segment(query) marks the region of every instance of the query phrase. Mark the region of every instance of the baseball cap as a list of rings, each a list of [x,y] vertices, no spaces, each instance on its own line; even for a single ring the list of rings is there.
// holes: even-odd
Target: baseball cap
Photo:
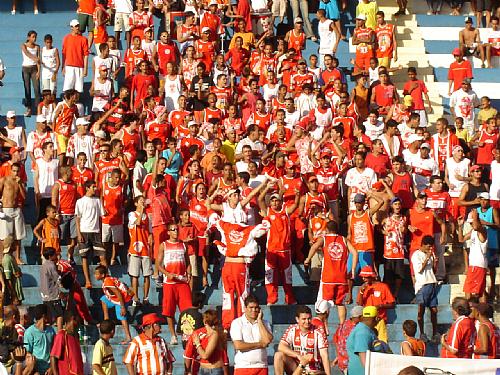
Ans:
[[[362,315],[364,317],[373,318],[377,317],[378,311],[376,307],[374,306],[367,306],[363,308]]]
[[[373,269],[372,266],[368,265],[363,267],[362,267],[359,274],[360,277],[376,277],[377,275]]]
[[[297,63],[298,64],[306,64],[306,60],[302,58],[298,60]]]
[[[295,126],[305,131],[307,131],[308,126],[308,122],[305,120],[299,120],[301,121],[297,122]]]
[[[461,50],[459,48],[455,48],[454,50],[453,48],[452,55],[455,56],[460,56],[461,54]]]
[[[281,200],[282,200],[281,195],[278,193],[274,193],[270,196],[270,200],[276,199]]]
[[[146,27],[144,30],[144,32],[151,31],[152,31],[152,28],[150,27]]]
[[[303,23],[303,21],[301,17],[297,17],[294,19],[294,23]]]
[[[240,190],[238,189],[233,189],[229,190],[229,191],[226,196],[228,197],[233,194],[240,194]]]
[[[452,152],[453,153],[460,151],[464,151],[463,150],[462,146],[458,145],[457,145],[453,147]]]
[[[156,323],[160,323],[164,322],[164,319],[156,314],[157,313],[150,313],[145,315],[144,315],[142,319],[142,324],[143,328],[145,326],[151,325]]]
[[[218,2],[216,0],[212,0],[211,2],[210,0],[209,6],[213,6],[212,5],[218,6]]]
[[[195,121],[191,121],[188,123],[188,127],[195,126],[196,126],[199,124]]]
[[[287,160],[285,164],[285,168],[289,169],[294,168],[295,168],[295,163],[291,160]]]
[[[364,203],[366,198],[365,194],[361,194],[359,193],[354,196],[354,203]]]
[[[361,317],[363,314],[363,306],[361,306],[357,305],[359,306],[354,306],[350,311],[350,317]]]
[[[106,139],[104,138],[106,138],[106,134],[103,130],[99,130],[94,133],[94,134],[96,138]]]
[[[477,194],[477,197],[481,199],[489,200],[490,198],[489,193],[487,192],[484,192]]]
[[[85,125],[87,125],[91,123],[86,119],[83,117],[81,117],[76,120],[76,126]]]
[[[7,118],[11,118],[16,116],[16,114],[14,110],[9,110],[8,112],[7,110],[6,116]]]
[[[408,144],[414,143],[414,142],[418,141],[422,141],[424,139],[423,136],[422,136],[415,134],[411,134],[408,138]]]
[[[472,82],[470,78],[465,78],[462,80],[462,84],[471,84],[471,82]]]
[[[46,116],[45,116],[41,114],[36,116],[36,122],[39,123],[43,123],[47,121]]]
[[[364,13],[360,13],[357,17],[356,15],[356,19],[362,20],[366,20],[366,15]]]
[[[103,71],[107,71],[108,69],[109,68],[105,65],[103,64],[99,66],[99,70]]]
[[[16,152],[19,152],[23,150],[25,148],[21,147],[11,147],[9,150],[9,154],[12,155]]]
[[[477,165],[473,165],[470,169],[471,172],[477,170],[482,170],[482,167],[481,166],[476,164]]]
[[[390,203],[391,205],[397,202],[401,202],[401,199],[398,197],[393,197],[390,201]]]
[[[426,148],[430,150],[431,148],[429,143],[424,143],[419,147],[422,148]]]
[[[411,106],[413,103],[413,99],[411,95],[405,95],[403,99],[403,104],[406,106]]]
[[[321,152],[320,157],[321,158],[322,158],[326,157],[331,158],[332,154],[331,155],[331,151],[327,150],[325,150]]]
[[[210,33],[210,28],[205,26],[205,27],[202,28],[202,33]]]
[[[74,20],[71,20],[69,25],[72,27],[77,26],[81,25],[80,24],[78,20],[76,19],[72,19]]]
[[[469,16],[467,16],[464,18],[464,22],[467,23],[473,23],[473,21],[471,17]]]
[[[426,193],[422,191],[423,192],[419,192],[417,195],[417,198],[426,198],[427,196],[427,194]]]

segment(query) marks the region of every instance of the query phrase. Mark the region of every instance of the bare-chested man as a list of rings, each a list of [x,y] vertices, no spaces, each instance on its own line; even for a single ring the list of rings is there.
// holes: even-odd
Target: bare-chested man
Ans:
[[[2,208],[0,215],[0,240],[3,241],[7,236],[12,235],[15,240],[16,253],[15,254],[18,264],[24,264],[20,258],[20,242],[26,235],[24,219],[21,207],[26,197],[26,187],[20,176],[21,167],[19,163],[13,163],[10,168],[10,174],[0,178],[0,192]],[[0,247],[2,247],[2,242],[0,241]],[[4,254],[1,250],[0,254]]]
[[[484,47],[481,42],[479,30],[473,26],[473,22],[471,17],[465,17],[465,28],[459,32],[459,47],[462,52],[463,56],[473,56],[481,58],[482,63],[481,67],[484,68],[485,66],[485,58]]]

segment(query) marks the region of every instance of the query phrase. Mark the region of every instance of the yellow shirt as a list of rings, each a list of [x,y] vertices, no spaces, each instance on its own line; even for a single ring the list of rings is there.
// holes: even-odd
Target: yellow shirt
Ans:
[[[366,27],[373,28],[371,29],[375,30],[377,24],[376,21],[376,14],[378,11],[378,6],[375,0],[371,1],[367,2],[369,3],[365,3],[362,1],[360,1],[356,8],[356,17],[360,14],[365,14],[367,19],[366,20]]]
[[[234,163],[234,159],[235,151],[237,144],[238,143],[231,143],[230,141],[226,140],[223,143],[223,144],[220,151],[225,155],[229,163]]]
[[[458,130],[460,129],[456,129],[456,135],[459,139],[463,139],[466,143],[470,142],[471,138],[467,129],[462,128],[464,129]]]
[[[481,125],[486,122],[489,118],[495,117],[497,113],[497,111],[495,108],[491,107],[490,109],[484,110],[486,109],[481,109],[478,113],[478,124]]]
[[[242,47],[246,49],[251,50],[252,49],[254,44],[255,44],[255,39],[254,34],[250,32],[246,32],[242,33],[238,32],[233,35],[229,47],[229,49],[235,47],[235,40],[238,36],[243,38],[243,43]]]
[[[113,350],[112,346],[101,338],[96,343],[94,347],[92,360],[92,364],[96,364],[100,365],[106,375],[117,375],[117,369],[113,354]],[[94,370],[93,373],[95,375],[98,373]]]

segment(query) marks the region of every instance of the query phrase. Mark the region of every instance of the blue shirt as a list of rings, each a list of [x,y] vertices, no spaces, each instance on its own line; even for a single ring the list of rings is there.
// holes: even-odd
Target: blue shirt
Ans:
[[[50,354],[55,334],[54,328],[50,326],[46,327],[44,331],[40,331],[34,324],[26,329],[23,340],[27,351],[31,353],[36,359],[36,370],[43,374],[50,368]]]
[[[360,360],[358,353],[365,352],[371,349],[373,341],[377,338],[372,329],[362,322],[361,322],[354,327],[347,339],[348,365],[348,375],[365,375],[365,370]]]
[[[183,164],[183,162],[181,154],[177,151],[176,151],[174,156],[173,157],[171,162],[170,167],[167,167],[164,172],[170,175],[177,181],[179,178],[179,171]],[[170,157],[172,153],[169,149],[167,149],[163,151],[162,156],[168,160],[169,160]]]

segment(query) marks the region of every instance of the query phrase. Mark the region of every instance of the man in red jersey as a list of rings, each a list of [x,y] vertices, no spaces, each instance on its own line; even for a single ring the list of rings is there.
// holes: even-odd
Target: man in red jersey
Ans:
[[[87,156],[84,152],[80,152],[77,156],[75,165],[71,167],[71,177],[76,186],[77,190],[78,198],[80,198],[85,194],[85,190],[84,186],[85,182],[94,179],[94,174],[92,169],[86,167],[87,160]]]
[[[464,59],[462,54],[459,48],[455,48],[452,53],[454,57],[455,61],[451,63],[449,68],[448,75],[449,86],[448,93],[450,97],[454,91],[460,90],[463,80],[466,78],[473,79],[472,67],[469,61]]]
[[[397,42],[396,37],[395,26],[386,22],[385,19],[385,15],[383,11],[378,11],[376,14],[377,25],[375,29],[376,38],[377,42],[376,53],[376,57],[378,58],[379,66],[390,67],[391,60],[397,61]]]
[[[77,233],[76,230],[76,219],[75,212],[76,202],[79,197],[78,194],[77,187],[72,178],[72,168],[64,166],[60,168],[60,177],[53,186],[51,202],[57,209],[60,225],[59,224],[61,238],[69,240],[67,251],[69,261],[74,263],[73,255],[76,244]]]
[[[310,249],[309,254],[304,262],[304,265],[309,265],[314,254],[321,248],[323,253],[323,257],[320,286],[315,307],[316,312],[321,313],[328,313],[330,305],[336,305],[338,312],[340,325],[344,323],[346,316],[346,304],[352,303],[352,292],[353,280],[356,275],[355,271],[357,266],[357,251],[346,238],[338,234],[338,224],[334,221],[327,222],[327,233],[319,238]],[[350,253],[352,257],[352,266],[350,271],[347,266],[347,261]]]
[[[314,73],[307,71],[307,64],[305,59],[299,59],[297,63],[297,72],[291,76],[291,80],[289,90],[295,93],[296,98],[302,91],[303,84],[311,84],[314,88],[317,84],[317,79]]]
[[[261,192],[258,198],[260,213],[263,218],[263,222],[269,229],[267,239],[265,267],[265,280],[267,295],[267,301],[268,305],[272,305],[278,302],[278,287],[280,278],[285,292],[285,303],[290,304],[295,304],[296,300],[293,294],[292,285],[291,235],[291,227],[290,216],[297,207],[299,198],[299,190],[295,191],[295,197],[293,205],[283,206],[283,197],[278,193],[273,193],[270,197],[269,206],[266,206],[265,197],[271,189],[275,188],[275,184],[272,185],[266,180],[267,185]]]
[[[117,167],[111,171],[110,177],[106,181],[101,192],[101,197],[102,203],[105,213],[102,217],[102,241],[105,246],[108,258],[111,260],[109,264],[113,266],[116,262],[115,258],[118,252],[119,245],[124,243],[123,222],[124,224],[124,200],[123,187],[120,183],[121,172]]]
[[[356,18],[356,27],[353,34],[352,43],[356,47],[355,68],[354,68],[356,72],[368,70],[370,63],[370,59],[374,56],[375,36],[375,32],[370,28],[365,26],[366,20],[366,14],[360,13]]]
[[[452,315],[455,321],[454,322],[446,334],[441,337],[441,358],[472,358],[473,351],[476,334],[474,319],[469,317],[471,313],[470,303],[464,297],[456,297],[452,303]]]
[[[398,96],[397,91],[395,86],[390,82],[388,73],[385,71],[379,73],[380,84],[375,86],[372,91],[371,99],[371,103],[377,104],[379,113],[382,115],[386,115],[391,108],[393,104],[398,103]]]
[[[446,159],[450,158],[452,155],[452,151],[454,147],[460,144],[457,136],[448,129],[448,120],[445,118],[439,118],[436,122],[436,134],[433,135],[431,140],[432,154],[433,158],[438,162],[439,170],[444,172]]]
[[[96,182],[100,190],[104,185],[104,184],[110,176],[112,170],[116,168],[120,168],[123,172],[124,170],[128,172],[128,170],[123,161],[117,158],[111,158],[111,146],[107,143],[101,145],[99,150],[100,154],[99,161],[96,162],[94,167],[96,178]]]
[[[80,26],[80,21],[73,19],[70,23],[71,33],[65,36],[62,43],[62,70],[64,77],[63,92],[74,89],[81,93],[83,92],[83,79],[87,76],[88,70],[88,62],[89,48],[92,43],[92,38],[93,32],[89,33],[90,45],[86,38],[81,35]],[[92,21],[92,16],[88,16]]]
[[[177,339],[174,326],[174,318],[177,306],[181,312],[191,306],[191,291],[189,287],[189,283],[191,276],[191,267],[184,243],[178,240],[178,233],[179,229],[178,225],[171,222],[168,226],[168,239],[162,242],[159,247],[157,261],[158,269],[164,276],[162,311],[162,315],[167,316],[167,320],[171,336],[171,345],[177,344]]]

